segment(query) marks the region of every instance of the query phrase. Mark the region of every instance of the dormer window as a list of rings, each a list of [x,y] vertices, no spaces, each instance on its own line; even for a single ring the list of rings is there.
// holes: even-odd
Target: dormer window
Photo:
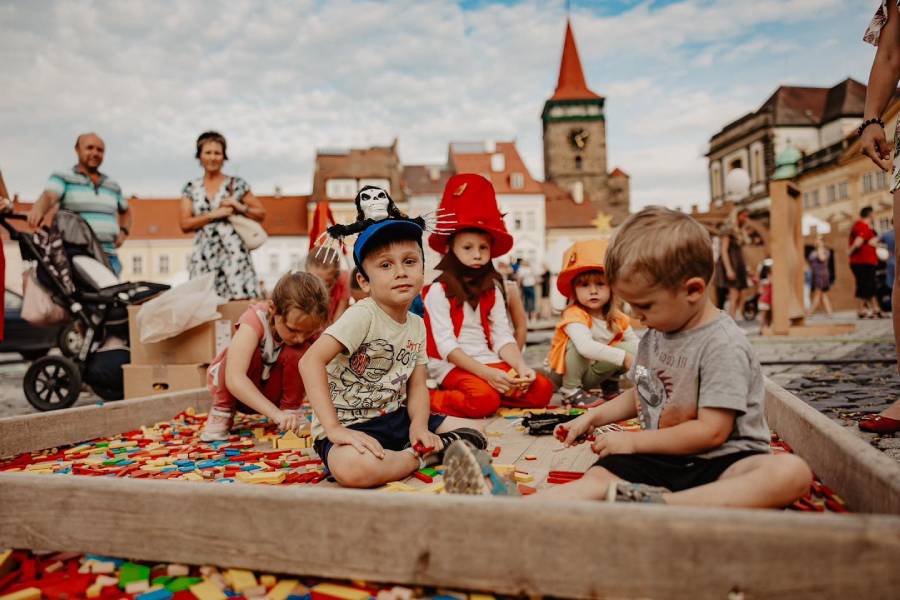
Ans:
[[[503,172],[505,169],[505,156],[501,153],[495,153],[491,155],[491,170],[494,172]]]
[[[510,185],[512,189],[520,189],[524,188],[524,175],[521,173],[515,172],[510,175]]]

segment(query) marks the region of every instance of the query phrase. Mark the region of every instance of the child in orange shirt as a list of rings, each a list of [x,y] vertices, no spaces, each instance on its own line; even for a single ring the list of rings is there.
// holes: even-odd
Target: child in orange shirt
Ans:
[[[629,318],[617,308],[606,277],[604,259],[608,245],[608,240],[589,240],[576,243],[566,251],[563,260],[563,268],[557,279],[557,289],[571,301],[557,325],[548,358],[551,369],[563,379],[560,389],[564,403],[580,407],[596,404],[596,400],[587,391],[628,370],[631,366],[639,341],[631,327]]]

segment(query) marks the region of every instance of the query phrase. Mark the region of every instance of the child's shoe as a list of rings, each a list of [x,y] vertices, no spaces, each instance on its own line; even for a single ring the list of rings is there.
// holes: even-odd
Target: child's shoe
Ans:
[[[610,484],[607,494],[606,502],[626,502],[649,503],[659,503],[666,504],[661,495],[668,493],[672,491],[664,487],[660,487],[622,481],[618,481]]]
[[[200,440],[204,442],[223,441],[229,439],[231,429],[234,423],[235,412],[224,411],[213,408],[209,412],[206,422],[200,436]]]
[[[598,396],[586,390],[579,388],[572,389],[564,388],[560,388],[560,392],[562,397],[561,401],[563,405],[571,406],[573,408],[592,408],[601,404],[605,401],[602,395]]]
[[[517,487],[513,482],[505,480],[492,468],[490,455],[482,450],[475,448],[466,441],[460,440],[452,443],[445,453],[443,464],[445,468],[444,479],[446,492],[455,494],[508,496],[519,495]]]
[[[464,427],[436,435],[442,440],[444,450],[448,449],[454,442],[461,440],[469,442],[473,447],[479,450],[483,450],[487,448],[488,442],[484,434],[477,430],[472,428]]]

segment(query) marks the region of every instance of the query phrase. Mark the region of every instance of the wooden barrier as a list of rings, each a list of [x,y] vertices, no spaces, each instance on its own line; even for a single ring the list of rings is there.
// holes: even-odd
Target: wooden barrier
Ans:
[[[897,489],[900,467],[860,441],[773,383],[767,383],[770,422],[826,482],[851,501],[851,508],[894,513],[835,515],[735,509],[711,509],[496,498],[394,494],[300,486],[284,487],[228,485],[0,472],[0,546],[81,551],[146,560],[220,565],[303,575],[463,588],[511,594],[586,597],[724,598],[734,591],[753,597],[811,598],[834,597],[895,598],[900,580],[895,558],[900,554],[900,522]],[[126,430],[167,419],[186,407],[208,404],[208,393],[197,391],[47,414],[100,436],[121,423]],[[35,416],[0,420],[0,434],[5,454],[13,447],[59,446],[76,435],[61,428],[33,442]],[[30,422],[31,432],[16,424]]]

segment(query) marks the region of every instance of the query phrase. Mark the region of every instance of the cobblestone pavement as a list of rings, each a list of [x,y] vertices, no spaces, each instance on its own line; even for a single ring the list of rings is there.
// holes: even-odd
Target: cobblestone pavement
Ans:
[[[814,323],[855,323],[855,333],[842,336],[815,338],[760,337],[757,332],[758,326],[753,323],[741,323],[755,349],[766,375],[837,422],[847,427],[877,448],[900,461],[900,436],[878,436],[859,431],[855,423],[863,415],[879,412],[900,396],[900,377],[893,362],[894,348],[890,319],[858,321],[853,313],[840,313],[830,320],[817,316],[810,320]],[[37,412],[26,402],[21,383],[29,363],[18,360],[18,355],[0,354],[0,417]],[[530,332],[525,355],[529,364],[538,367],[546,356],[552,334],[552,322],[537,323],[538,329]],[[785,361],[842,360],[866,360],[859,364],[782,364]],[[75,406],[89,405],[101,401],[97,396],[85,390]]]

